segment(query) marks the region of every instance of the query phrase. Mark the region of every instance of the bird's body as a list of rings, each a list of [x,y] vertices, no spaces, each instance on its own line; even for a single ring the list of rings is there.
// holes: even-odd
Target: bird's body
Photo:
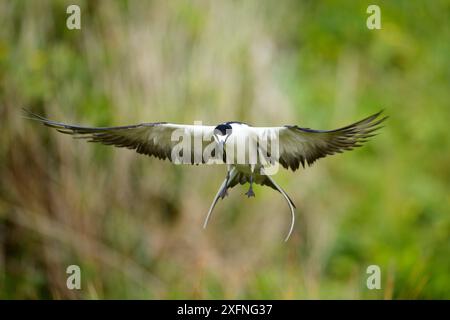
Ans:
[[[66,124],[49,120],[33,113],[27,112],[28,117],[64,133],[73,135],[78,138],[85,138],[89,141],[133,149],[137,152],[162,159],[167,159],[177,164],[210,164],[225,163],[227,167],[227,175],[215,197],[205,220],[205,227],[218,199],[223,198],[227,195],[227,191],[236,185],[249,183],[248,197],[255,196],[251,185],[256,184],[268,186],[280,192],[286,200],[291,210],[291,225],[286,241],[292,232],[295,218],[294,211],[295,205],[284,190],[278,186],[271,176],[276,173],[279,165],[287,169],[296,170],[301,166],[312,165],[317,159],[360,146],[380,128],[379,124],[387,118],[380,116],[380,112],[350,125],[334,130],[315,130],[294,125],[288,125],[276,127],[255,127],[236,121],[225,122],[216,126],[188,125],[165,123],[144,123],[135,125],[116,127],[88,127]]]

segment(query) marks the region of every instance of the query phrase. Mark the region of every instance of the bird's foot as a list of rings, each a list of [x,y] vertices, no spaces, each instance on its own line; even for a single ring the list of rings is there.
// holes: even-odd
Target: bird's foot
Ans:
[[[250,189],[244,194],[247,195],[248,198],[253,197],[255,197],[255,193],[254,193],[252,188],[248,188]]]
[[[220,196],[221,199],[224,199],[227,195],[228,197],[228,194],[227,189],[223,189],[219,196]]]

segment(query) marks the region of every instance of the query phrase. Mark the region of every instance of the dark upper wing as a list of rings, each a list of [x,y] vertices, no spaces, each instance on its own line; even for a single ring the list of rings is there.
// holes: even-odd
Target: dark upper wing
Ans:
[[[304,168],[305,164],[311,165],[318,159],[330,155],[359,147],[371,137],[375,135],[375,131],[381,128],[380,124],[388,117],[381,117],[381,111],[364,119],[344,127],[333,130],[315,130],[294,125],[288,125],[283,127],[263,128],[255,128],[260,136],[278,136],[279,142],[279,163],[287,169],[290,168],[294,171],[298,169],[301,164]]]
[[[214,126],[186,125],[182,125],[167,123],[145,123],[127,126],[107,127],[88,127],[75,125],[71,125],[53,121],[25,110],[27,118],[38,121],[49,127],[54,128],[59,132],[72,135],[76,138],[81,138],[88,139],[89,142],[98,142],[107,145],[112,145],[118,147],[124,147],[136,150],[138,153],[156,157],[160,159],[168,159],[175,162],[172,158],[172,152],[174,147],[179,144],[184,138],[189,137],[190,154],[188,156],[189,161],[183,161],[183,163],[197,164],[203,162],[202,152],[207,141],[203,141],[203,137],[211,137],[214,129]],[[194,139],[202,142],[200,148],[194,148]],[[182,151],[178,154],[182,155]]]

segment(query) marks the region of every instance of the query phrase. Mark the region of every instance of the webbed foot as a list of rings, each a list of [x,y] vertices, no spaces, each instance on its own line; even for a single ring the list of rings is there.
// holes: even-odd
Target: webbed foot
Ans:
[[[248,198],[253,197],[255,197],[255,194],[252,188],[248,188],[250,189],[244,194],[247,195]]]

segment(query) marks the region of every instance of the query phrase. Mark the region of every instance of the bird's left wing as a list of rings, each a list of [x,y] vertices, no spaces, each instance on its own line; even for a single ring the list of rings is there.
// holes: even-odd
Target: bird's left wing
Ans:
[[[73,135],[76,138],[88,139],[89,142],[97,142],[108,145],[133,149],[138,153],[156,157],[160,159],[168,159],[173,162],[181,163],[194,164],[204,163],[203,157],[203,153],[205,146],[210,144],[214,126],[191,125],[184,125],[160,122],[156,123],[143,123],[134,125],[110,127],[90,127],[67,124],[50,120],[29,111],[24,110],[29,119],[36,120],[49,127],[54,128],[61,133]],[[177,159],[172,158],[172,152],[177,145],[180,146],[177,155]],[[179,145],[184,142],[185,149]],[[187,149],[190,153],[183,154]],[[187,141],[182,139],[190,139]]]
[[[311,165],[318,159],[330,155],[359,147],[371,137],[375,135],[375,131],[381,128],[379,125],[388,117],[381,117],[381,111],[377,113],[359,121],[344,127],[333,130],[315,130],[307,128],[303,128],[296,125],[288,125],[281,127],[254,127],[253,129],[257,136],[274,141],[278,141],[278,162],[287,169],[297,170],[301,164],[304,168],[305,164]],[[268,143],[268,154],[270,154],[271,143]]]

